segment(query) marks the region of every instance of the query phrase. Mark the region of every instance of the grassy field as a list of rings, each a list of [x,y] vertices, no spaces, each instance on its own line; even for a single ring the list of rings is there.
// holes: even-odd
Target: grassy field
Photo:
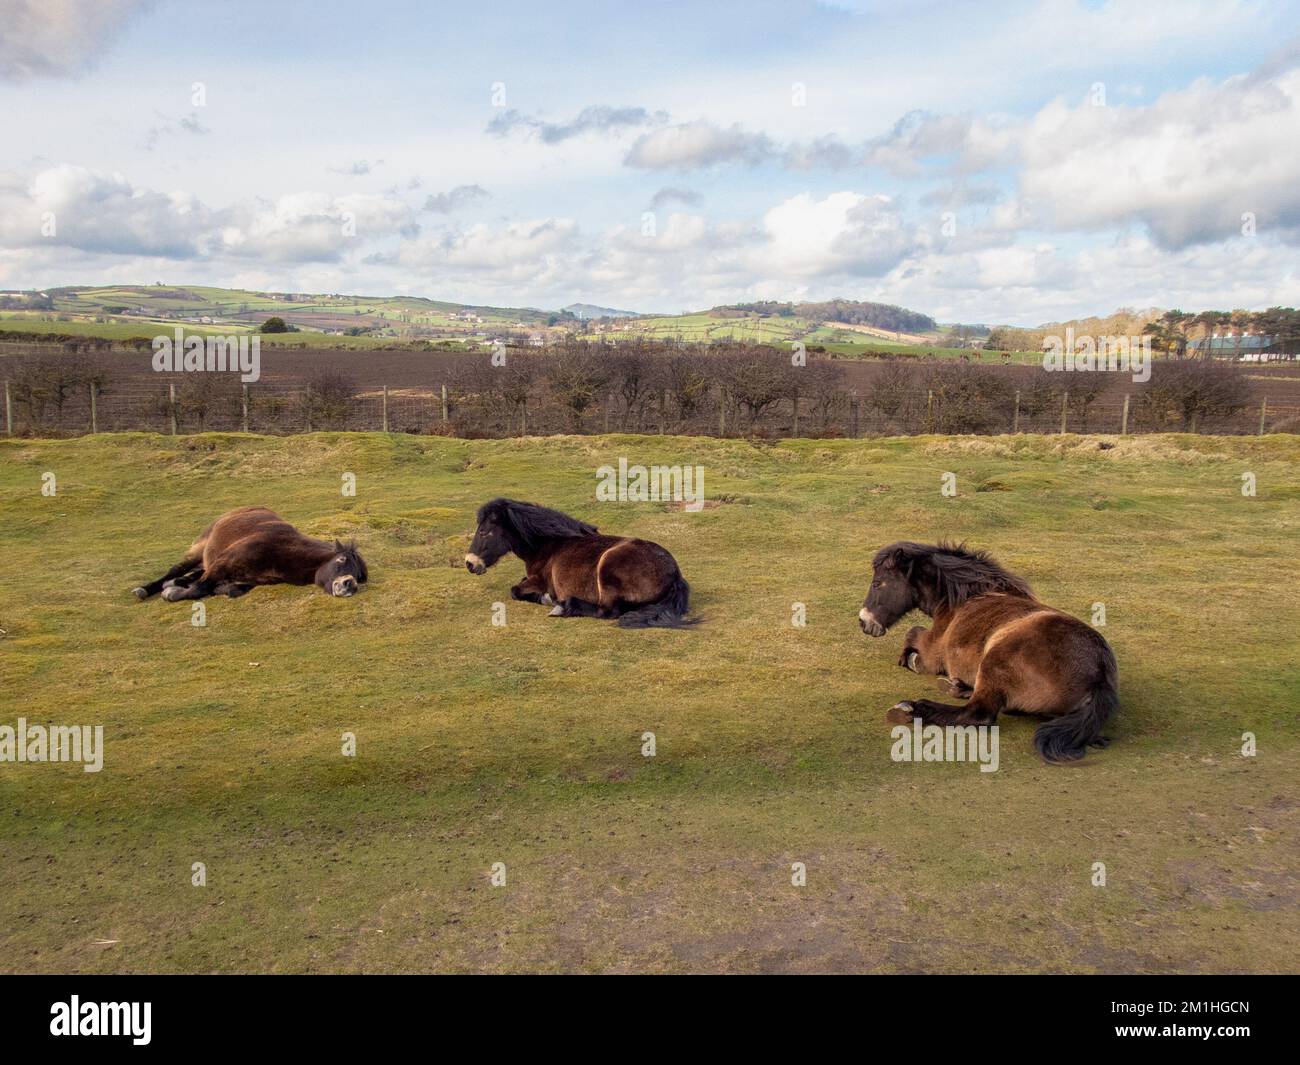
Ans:
[[[268,315],[281,316],[298,331],[264,336],[267,345],[364,349],[422,339],[469,339],[479,332],[485,337],[502,330],[543,330],[549,315],[537,310],[505,308],[472,308],[452,303],[415,297],[366,297],[320,294],[279,294],[202,286],[153,286],[57,288],[52,295],[53,309],[0,311],[0,333],[18,331],[58,333],[123,340],[166,333],[179,324],[192,333],[223,335],[253,331]],[[343,330],[360,326],[374,331],[362,336],[343,336]],[[476,312],[479,318],[470,322],[458,316],[467,311]]]
[[[72,765],[0,763],[0,971],[209,971],[1293,971],[1297,968],[1300,745],[1296,536],[1300,517],[1300,438],[1124,437],[1002,437],[776,443],[622,436],[492,441],[352,434],[165,437],[125,434],[53,442],[0,440],[0,723],[104,724],[107,750],[100,774]],[[895,666],[902,631],[869,641],[856,626],[873,550],[894,539],[944,536],[990,547],[1048,601],[1085,618],[1100,601],[1120,666],[1123,710],[1109,731],[1114,743],[1073,768],[1048,768],[1033,755],[1031,720],[1003,719],[1000,769],[892,762],[885,709],[934,685]],[[670,546],[691,583],[702,625],[687,631],[630,631],[510,602],[504,627],[491,620],[522,568],[510,557],[478,579],[461,567],[477,505],[497,493],[532,499]],[[313,534],[356,538],[370,563],[372,585],[353,601],[286,586],[208,603],[206,627],[191,626],[190,604],[136,603],[129,588],[162,571],[218,512],[262,501]],[[696,515],[654,504],[595,504],[596,467],[617,460],[703,464],[711,506]],[[341,756],[342,733],[356,733],[357,757]],[[807,886],[791,885],[793,862],[807,863]],[[957,497],[940,494],[943,473],[957,474]],[[794,602],[806,603],[807,627],[790,624]],[[1240,754],[1245,731],[1257,735],[1257,757]],[[206,864],[207,886],[190,886],[194,862]],[[1242,473],[1256,474],[1257,496],[1241,495]],[[641,756],[644,732],[656,733],[657,756]],[[1105,862],[1107,886],[1092,887],[1093,863]],[[346,472],[357,475],[355,499],[339,493]],[[57,477],[56,497],[40,494],[43,473]],[[495,862],[506,863],[504,887],[488,880]]]
[[[566,334],[566,327],[548,328],[549,314],[535,309],[474,307],[416,297],[364,297],[323,294],[279,294],[202,286],[151,286],[63,288],[54,292],[52,310],[0,312],[0,334],[18,330],[102,337],[120,340],[166,332],[179,323],[191,332],[218,335],[250,331],[268,315],[279,315],[300,331],[265,337],[268,345],[325,346],[362,349],[421,339],[458,338],[474,344],[502,333],[517,335],[539,333],[554,339]],[[702,312],[628,319],[620,329],[586,334],[589,339],[642,338],[700,343],[728,340],[785,346],[799,339],[847,358],[886,353],[951,358],[972,352],[958,347],[926,346],[886,333],[875,337],[847,326],[820,323],[801,317],[751,314],[741,317],[718,317]],[[367,327],[374,332],[356,337],[341,335],[348,327]],[[948,338],[947,332],[934,333],[936,343]],[[478,316],[470,321],[462,317],[467,310]],[[176,316],[193,317],[195,321],[181,323]],[[198,322],[204,316],[214,319],[211,324]]]
[[[971,350],[956,347],[926,346],[871,336],[832,324],[819,324],[806,318],[777,316],[715,317],[705,312],[672,316],[645,317],[631,320],[621,329],[610,331],[615,338],[632,337],[700,343],[727,340],[785,346],[800,340],[809,345],[820,346],[842,357],[860,357],[867,354],[910,354],[946,358],[975,354]]]

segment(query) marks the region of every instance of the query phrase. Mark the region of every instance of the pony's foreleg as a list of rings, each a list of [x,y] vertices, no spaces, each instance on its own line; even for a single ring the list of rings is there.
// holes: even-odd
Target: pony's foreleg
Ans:
[[[606,619],[616,616],[614,612],[597,604],[573,597],[569,597],[556,604],[548,616],[555,617],[592,617]]]
[[[963,706],[956,706],[928,700],[913,700],[901,702],[892,707],[887,716],[891,721],[903,717],[920,719],[923,724],[948,725],[990,725],[995,723],[1001,708],[1001,700],[977,689],[969,702]]]
[[[914,625],[906,634],[898,665],[920,674],[940,674],[944,672],[943,664],[937,660],[929,647],[931,632],[923,627]]]
[[[182,600],[201,599],[212,595],[218,586],[218,582],[202,576],[200,579],[189,585],[173,584],[162,591],[162,598],[167,601],[174,602]]]
[[[533,602],[545,605],[553,605],[553,601],[543,581],[530,575],[511,588],[511,596],[513,600]]]
[[[172,567],[161,577],[156,580],[133,589],[133,594],[139,599],[143,600],[159,593],[171,582],[175,582],[202,568],[201,558],[186,558]]]

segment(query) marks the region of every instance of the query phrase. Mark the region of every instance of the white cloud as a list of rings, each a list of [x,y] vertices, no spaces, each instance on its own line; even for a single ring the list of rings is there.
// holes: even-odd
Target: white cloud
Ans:
[[[1020,135],[1021,195],[1048,225],[1061,229],[1098,229],[1126,223],[1144,223],[1160,246],[1172,249],[1240,236],[1243,213],[1254,212],[1260,233],[1272,232],[1295,239],[1300,233],[1300,152],[1295,147],[1300,130],[1300,67],[1267,77],[1238,76],[1220,84],[1202,80],[1186,89],[1165,94],[1147,107],[1095,107],[1085,103],[1072,109],[1057,101],[1037,113]]]
[[[193,197],[182,193],[166,193],[135,187],[121,174],[107,174],[80,167],[64,165],[43,170],[30,178],[11,172],[0,175],[0,245],[15,247],[42,245],[67,246],[89,251],[168,256],[182,258],[199,255],[213,230],[213,219],[207,208]]]
[[[6,0],[0,7],[0,80],[20,81],[42,76],[70,76],[89,66],[93,59],[131,19],[153,6],[152,0]]]
[[[739,162],[753,165],[769,159],[775,153],[775,147],[766,135],[744,131],[738,124],[725,128],[703,120],[668,126],[642,135],[630,148],[625,158],[626,165],[644,169],[696,169],[726,162]]]
[[[881,275],[896,265],[917,245],[917,239],[903,221],[889,198],[842,191],[818,200],[803,192],[766,211],[762,223],[768,244],[754,257],[756,267],[763,263],[767,272],[790,278],[806,278],[836,274],[866,276]]]
[[[340,197],[314,192],[289,193],[273,201],[249,200],[216,210],[189,193],[159,191],[133,185],[124,175],[62,164],[27,177],[11,172],[0,174],[0,245],[10,248],[48,246],[119,255],[143,255],[185,260],[221,256],[255,256],[278,263],[336,259],[372,239],[415,233],[412,210],[402,201],[386,196],[362,194]]]

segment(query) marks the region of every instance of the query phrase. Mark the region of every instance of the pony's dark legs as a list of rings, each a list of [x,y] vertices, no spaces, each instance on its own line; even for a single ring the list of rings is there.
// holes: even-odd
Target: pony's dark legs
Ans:
[[[556,617],[590,617],[608,619],[616,616],[616,612],[608,610],[596,604],[574,597],[570,597],[555,605],[549,616]]]
[[[170,569],[161,577],[154,581],[133,590],[133,594],[138,598],[143,600],[159,593],[168,582],[178,582],[187,576],[201,570],[202,566],[201,559],[183,559]]]
[[[162,597],[169,602],[174,602],[182,600],[195,600],[207,597],[215,593],[218,587],[218,582],[208,579],[201,578],[190,584],[174,584],[164,589]]]
[[[552,605],[552,600],[541,582],[534,582],[530,577],[511,587],[511,595],[514,600],[533,602],[545,605]]]
[[[920,719],[923,724],[946,725],[991,725],[995,723],[1001,708],[1002,698],[977,689],[967,704],[956,706],[928,700],[911,700],[898,703],[891,710],[891,716],[896,711],[904,715]]]

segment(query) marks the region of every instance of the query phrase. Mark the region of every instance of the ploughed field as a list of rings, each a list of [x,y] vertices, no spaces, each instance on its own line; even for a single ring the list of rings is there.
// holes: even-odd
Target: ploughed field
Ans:
[[[104,725],[103,768],[0,761],[0,971],[220,971],[1293,971],[1300,924],[1300,695],[1296,539],[1300,513],[1300,440],[1294,436],[983,437],[774,442],[630,436],[476,440],[346,433],[286,436],[116,434],[59,441],[0,440],[0,724]],[[886,708],[937,689],[895,664],[908,619],[883,639],[867,639],[856,624],[874,550],[886,542],[945,537],[989,548],[1047,601],[1088,620],[1099,603],[1120,665],[1122,710],[1108,731],[1114,742],[1070,768],[1047,767],[1032,752],[1032,719],[1002,718],[999,765],[894,762]],[[680,561],[704,624],[683,631],[632,631],[507,600],[523,566],[511,557],[478,578],[461,565],[478,505],[497,494],[532,500],[667,546]],[[166,569],[216,514],[244,503],[266,503],[311,534],[356,539],[370,566],[371,585],[350,601],[285,586],[206,602],[206,626],[192,626],[191,603],[135,602],[129,589]],[[597,467],[627,462],[702,465],[707,503],[699,514],[657,502],[596,503]],[[941,494],[944,473],[956,474],[957,496]],[[792,864],[806,866],[806,886],[792,885]]]

